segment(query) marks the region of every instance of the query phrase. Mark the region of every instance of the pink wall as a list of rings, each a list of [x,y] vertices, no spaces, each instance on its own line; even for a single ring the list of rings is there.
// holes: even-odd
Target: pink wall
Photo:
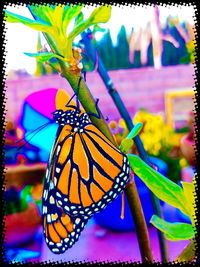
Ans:
[[[148,68],[123,70],[112,71],[108,72],[115,85],[132,117],[139,108],[143,107],[152,112],[164,111],[164,97],[165,91],[173,89],[179,89],[192,88],[194,85],[194,67],[191,65],[182,65],[180,66],[175,66],[165,67],[160,70],[156,70],[152,67]],[[65,79],[57,75],[50,75],[52,76],[34,77],[26,77],[13,80],[7,80],[6,84],[7,88],[6,90],[7,104],[6,102],[7,115],[14,120],[16,120],[20,114],[21,109],[24,98],[31,93],[42,89],[51,88],[65,88],[70,94],[72,91]],[[110,119],[115,118],[121,118],[110,97],[107,93],[104,85],[98,73],[87,73],[87,82],[89,87],[95,98],[99,98],[100,100],[99,105],[104,115],[109,117]]]

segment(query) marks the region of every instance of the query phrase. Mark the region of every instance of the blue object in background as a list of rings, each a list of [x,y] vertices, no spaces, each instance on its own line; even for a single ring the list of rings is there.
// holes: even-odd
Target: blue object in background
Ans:
[[[38,148],[39,148],[39,153],[40,161],[45,162],[47,162],[49,157],[50,150],[53,144],[56,134],[58,127],[58,125],[37,111],[33,108],[27,103],[25,101],[23,108],[21,122],[21,124],[25,131],[25,140],[32,145],[33,145]],[[49,123],[48,125],[40,130],[38,128],[38,132],[36,129],[41,126],[46,124]]]
[[[131,214],[129,208],[128,202],[125,195],[125,206],[124,217],[123,221],[120,217],[121,213],[121,204],[122,200],[121,193],[115,200],[106,207],[103,211],[96,214],[94,216],[95,221],[100,225],[111,230],[120,231],[130,231],[135,229],[135,228]],[[143,209],[146,222],[149,224],[149,222],[153,214],[154,214],[150,191],[147,186],[143,183],[141,179],[134,175],[135,181],[138,191]],[[157,166],[159,172],[165,176],[166,176],[168,168],[166,163],[162,160],[155,157],[150,157],[150,162],[156,166]]]

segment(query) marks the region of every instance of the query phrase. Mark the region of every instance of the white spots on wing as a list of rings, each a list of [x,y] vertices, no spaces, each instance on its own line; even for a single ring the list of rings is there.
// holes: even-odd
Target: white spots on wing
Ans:
[[[113,195],[113,191],[110,191],[109,194],[109,196],[112,196]]]
[[[50,181],[49,188],[52,189],[54,188],[54,185],[52,181]]]
[[[61,194],[58,192],[56,192],[56,196],[60,197],[61,199]]]
[[[102,202],[101,200],[97,205],[97,206],[101,206]]]
[[[61,247],[62,245],[62,243],[56,243],[56,244],[57,247]]]
[[[59,200],[56,202],[61,206],[62,206],[62,202],[63,201]]]
[[[71,236],[75,236],[75,232],[73,232],[75,231],[71,232]]]
[[[69,213],[70,209],[68,206],[63,207],[65,208],[65,211],[66,209]]]
[[[116,179],[117,184],[118,183],[119,183],[120,180],[118,176]]]
[[[46,214],[47,212],[47,206],[43,206],[43,214]]]
[[[58,167],[56,167],[56,173],[60,173],[60,168]]]
[[[50,246],[53,246],[54,244],[51,240],[49,243]]]
[[[57,179],[58,178],[54,177],[54,183],[55,187],[57,184]]]
[[[50,204],[55,204],[55,200],[53,196],[51,196],[49,200]]]
[[[48,191],[45,189],[43,193],[43,196],[46,201],[48,195]]]
[[[49,241],[47,237],[46,238],[46,243],[50,242]]]
[[[126,176],[122,179],[127,180],[128,178],[128,176]]]
[[[125,173],[126,169],[126,165],[123,165],[123,170]]]
[[[49,213],[47,216],[47,222],[50,223],[51,223],[51,215]]]
[[[55,252],[59,252],[59,249],[57,248],[53,248],[52,251]]]
[[[69,238],[65,238],[64,241],[65,243],[69,242]]]
[[[113,196],[113,198],[116,198],[117,196],[116,192]]]
[[[47,167],[45,178],[46,177],[47,179],[49,172],[48,168]]]
[[[58,145],[56,153],[56,155],[58,155],[60,151],[61,147],[62,146]]]
[[[79,237],[79,234],[76,234],[76,239],[80,238]]]
[[[81,218],[76,218],[75,223],[78,224],[79,224],[81,220],[79,219]]]
[[[81,211],[78,213],[83,214],[84,214],[84,211]]]

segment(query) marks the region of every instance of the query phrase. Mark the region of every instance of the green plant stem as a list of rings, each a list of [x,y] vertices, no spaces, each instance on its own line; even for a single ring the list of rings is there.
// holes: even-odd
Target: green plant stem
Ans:
[[[153,262],[153,258],[151,250],[148,232],[144,215],[142,207],[138,193],[134,179],[126,186],[125,191],[125,193],[130,204],[132,205],[129,204],[130,211],[134,222],[137,235],[141,256],[143,262]]]
[[[86,51],[91,60],[94,62],[98,59],[97,66],[97,70],[105,85],[118,110],[120,114],[124,120],[129,131],[133,129],[134,125],[130,116],[121,98],[108,74],[106,69],[100,57],[98,56],[97,55],[97,51],[95,47],[92,43],[91,37],[88,37],[88,35],[91,35],[91,31],[89,29],[87,33],[86,32],[82,33],[82,37],[85,48]],[[162,232],[158,231],[158,236],[160,248],[162,262],[168,262],[167,244],[164,236]],[[140,156],[144,161],[146,163],[150,166],[150,163],[148,155],[145,150],[142,142],[139,136],[137,135],[134,139],[135,144]],[[157,197],[150,191],[154,212],[157,215],[162,218],[163,217],[161,211],[160,203]]]
[[[195,258],[195,245],[194,240],[191,240],[190,242],[184,249],[179,256],[176,257],[175,262],[179,262],[177,263],[184,262],[190,262],[194,260]]]

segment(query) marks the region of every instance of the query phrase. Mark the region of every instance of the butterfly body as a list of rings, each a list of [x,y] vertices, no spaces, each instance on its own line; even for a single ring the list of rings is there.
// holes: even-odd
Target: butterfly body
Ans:
[[[43,225],[45,237],[48,247],[55,253],[62,253],[73,245],[78,239],[85,225],[90,217],[95,213],[104,209],[108,203],[115,199],[124,188],[128,181],[130,168],[126,155],[117,149],[97,128],[90,120],[87,113],[80,111],[79,106],[67,106],[70,108],[65,111],[57,109],[53,114],[53,118],[59,126],[54,145],[52,149],[46,173],[43,194]]]

